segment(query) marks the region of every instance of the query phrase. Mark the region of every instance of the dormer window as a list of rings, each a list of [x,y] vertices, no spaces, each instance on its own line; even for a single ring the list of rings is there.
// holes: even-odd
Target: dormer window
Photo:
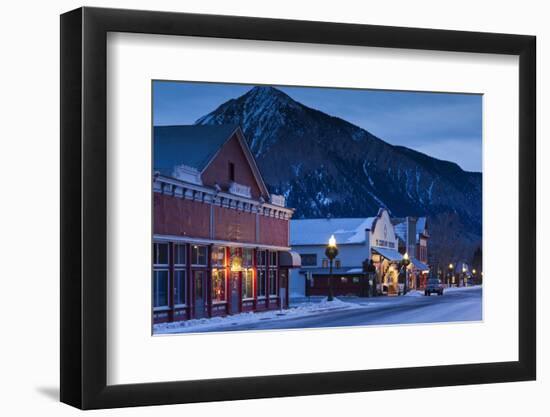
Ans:
[[[229,179],[231,181],[235,181],[235,167],[234,163],[230,162],[228,163]]]

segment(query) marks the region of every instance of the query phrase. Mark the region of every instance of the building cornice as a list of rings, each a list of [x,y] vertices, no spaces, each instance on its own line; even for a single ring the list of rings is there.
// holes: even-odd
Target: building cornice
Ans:
[[[214,205],[222,207],[265,216],[280,219],[288,220],[292,217],[294,210],[292,209],[233,194],[210,187],[187,182],[158,174],[155,174],[153,178],[153,191],[160,194],[169,195],[175,197]]]
[[[226,246],[231,247],[252,248],[258,248],[281,251],[291,251],[290,247],[249,242],[241,242],[222,240],[211,239],[172,235],[154,234],[152,238],[156,241],[164,242],[164,241],[188,243],[194,243],[200,245],[205,245]]]

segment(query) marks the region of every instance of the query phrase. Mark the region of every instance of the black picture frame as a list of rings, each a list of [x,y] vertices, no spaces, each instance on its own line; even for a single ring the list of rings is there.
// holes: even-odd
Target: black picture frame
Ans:
[[[90,409],[291,396],[533,380],[536,376],[536,115],[536,38],[531,36],[349,24],[208,15],[96,8],[85,7],[63,14],[61,18],[61,356],[61,401],[82,409]],[[121,32],[312,43],[515,55],[519,56],[519,258],[521,262],[519,273],[519,361],[507,362],[265,376],[107,386],[107,304],[106,266],[107,262],[107,182],[106,41],[108,32]]]

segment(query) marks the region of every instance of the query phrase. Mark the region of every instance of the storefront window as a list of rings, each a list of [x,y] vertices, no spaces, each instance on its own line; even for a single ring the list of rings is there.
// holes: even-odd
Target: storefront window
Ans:
[[[169,274],[168,270],[155,270],[153,278],[153,303],[154,307],[168,307],[168,278]]]
[[[225,265],[225,247],[214,247],[212,253],[212,265],[224,267]]]
[[[153,261],[155,265],[168,265],[169,261],[168,250],[168,243],[155,243],[153,246]]]
[[[269,294],[272,295],[277,295],[277,272],[275,269],[271,269],[270,271],[269,269]]]
[[[182,305],[186,304],[186,270],[174,270],[174,305]]]
[[[175,265],[186,265],[186,245],[184,244],[175,244],[174,253],[175,251],[175,257],[174,261]]]
[[[213,269],[212,272],[212,302],[222,302],[226,301],[226,271],[223,269]]]
[[[207,264],[207,248],[208,247],[204,246],[193,245],[192,248],[192,264],[195,265],[202,266],[206,266]]]
[[[323,259],[322,262],[322,268],[328,268],[329,264],[328,263],[328,259]]]
[[[248,269],[243,271],[242,276],[243,281],[242,286],[242,298],[244,299],[248,299],[253,298],[253,271],[250,269]]]
[[[252,266],[253,262],[253,249],[248,248],[244,248],[242,257],[243,259],[243,266],[248,267]]]
[[[302,254],[300,255],[301,259],[301,265],[304,266],[316,266],[317,264],[317,255],[315,254]]]
[[[277,252],[271,252],[270,250],[269,255],[269,265],[272,266],[277,266]]]
[[[337,259],[335,261],[335,268],[341,268],[341,260]]]
[[[258,269],[258,297],[265,297],[266,295],[266,271],[262,269]]]
[[[265,266],[266,264],[266,251],[260,250],[258,251],[257,252],[257,265],[260,266]]]

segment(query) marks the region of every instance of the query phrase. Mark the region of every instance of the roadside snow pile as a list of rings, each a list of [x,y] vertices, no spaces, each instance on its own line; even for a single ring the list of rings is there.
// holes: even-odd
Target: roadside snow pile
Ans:
[[[482,289],[482,286],[480,285],[473,285],[475,286],[459,287],[452,287],[446,288],[445,287],[444,292],[454,292],[465,291]]]
[[[286,310],[273,310],[262,312],[247,312],[229,316],[198,319],[176,322],[155,324],[153,334],[167,334],[185,332],[196,330],[213,330],[218,327],[233,326],[243,324],[254,323],[266,320],[282,320],[306,316],[312,314],[326,312],[336,310],[361,308],[361,306],[355,303],[345,302],[336,298],[329,302],[326,297],[320,301],[312,303],[304,303]]]
[[[415,290],[411,290],[404,295],[407,297],[420,297],[424,296],[424,292]]]

